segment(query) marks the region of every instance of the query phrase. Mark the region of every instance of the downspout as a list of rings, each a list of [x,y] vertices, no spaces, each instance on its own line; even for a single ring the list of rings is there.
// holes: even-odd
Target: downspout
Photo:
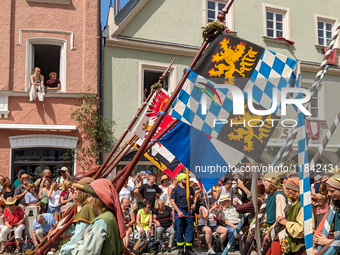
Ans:
[[[102,51],[102,41],[101,20],[101,0],[98,0],[97,3],[97,101],[99,106],[98,113],[100,115],[102,115],[102,103],[101,99],[102,95],[102,82],[103,78]],[[100,161],[97,163],[101,164],[103,159],[103,155],[100,154],[98,160]]]

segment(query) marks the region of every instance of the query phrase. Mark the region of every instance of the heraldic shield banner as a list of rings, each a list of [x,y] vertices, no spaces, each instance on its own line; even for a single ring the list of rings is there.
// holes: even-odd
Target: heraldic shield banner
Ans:
[[[191,70],[187,80],[175,101],[169,114],[191,128],[173,128],[160,142],[171,152],[203,182],[202,178],[219,178],[236,165],[246,156],[258,161],[280,119],[281,111],[281,102],[273,99],[280,98],[282,88],[297,86],[296,81],[299,73],[297,61],[234,36],[228,33],[223,32],[214,39],[199,60],[195,68]],[[190,137],[186,144],[176,145],[190,147],[190,152],[186,156],[178,155],[182,153],[171,146],[169,138],[172,132],[177,132],[185,130]],[[216,164],[224,161],[225,169],[218,174],[215,169],[220,169]],[[177,133],[176,136],[172,136],[172,143],[178,137],[183,137]],[[199,137],[205,141],[205,145],[198,141]],[[209,168],[214,170],[213,174],[205,169]],[[190,159],[186,160],[182,158],[190,155]],[[218,156],[211,155],[212,149]],[[202,138],[203,134],[207,139]],[[208,158],[203,155],[210,155]]]

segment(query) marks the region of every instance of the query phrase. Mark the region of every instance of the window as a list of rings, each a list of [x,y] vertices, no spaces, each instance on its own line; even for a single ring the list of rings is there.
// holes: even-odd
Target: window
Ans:
[[[6,95],[2,94],[4,95],[0,95],[0,117],[1,119],[3,115],[3,118],[8,118],[8,115],[10,111],[8,109],[8,94]]]
[[[34,72],[35,67],[41,67],[41,72],[44,77],[45,84],[49,77],[49,72],[56,72],[59,79],[61,83],[61,87],[60,91],[66,92],[66,62],[67,42],[66,40],[50,38],[31,38],[27,39],[26,58],[26,82],[25,86],[27,91],[29,91],[31,85],[30,82],[30,77]]]
[[[57,73],[57,77],[59,78],[60,70],[60,52],[61,46],[53,45],[47,45],[41,44],[34,45],[33,43],[34,61],[34,67],[40,67],[41,69],[41,74],[44,76],[45,82],[49,79],[49,73],[51,72],[55,72]]]
[[[143,97],[143,101],[147,98],[150,93],[151,87],[153,84],[158,82],[159,81],[159,77],[161,76],[163,72],[155,70],[148,69],[144,69],[144,75],[143,73],[144,78],[143,82],[144,86],[143,89],[144,93]],[[166,76],[162,83],[163,86],[162,86],[164,90],[168,91],[169,83],[169,76]]]
[[[320,15],[315,14],[315,19],[316,39],[316,45],[323,46],[328,46],[332,38],[335,27],[336,29],[336,24],[338,24],[338,18],[331,17]],[[335,43],[334,47],[337,48],[339,47],[339,41],[338,39]]]
[[[220,2],[211,1],[207,1],[207,21],[208,23],[217,20],[217,17],[220,12],[221,12],[224,7],[226,3]],[[227,21],[227,16],[226,19]]]
[[[290,12],[289,8],[266,4],[263,4],[264,26],[264,32],[265,38],[275,38],[282,37],[286,39],[291,39],[290,36]]]
[[[140,66],[140,91],[139,95],[140,101],[139,107],[141,105],[143,101],[147,98],[150,93],[150,89],[153,84],[158,82],[159,78],[163,73],[166,70],[167,66],[162,64],[162,65],[151,64],[147,63],[142,63]],[[176,86],[175,82],[174,77],[176,77],[176,70],[173,65],[172,67],[167,75],[163,81],[163,89],[171,93],[175,87]]]
[[[320,21],[318,21],[318,44],[322,46],[328,46],[332,38],[332,36],[333,24],[331,23]]]
[[[281,37],[285,37],[284,34],[284,19],[285,15],[282,13],[275,12],[271,11],[267,11],[266,13],[267,31],[267,36],[270,37],[274,38]]]
[[[228,0],[212,1],[214,0],[203,0],[203,7],[204,5],[203,12],[203,16],[204,20],[203,24],[204,26],[209,23],[214,21],[217,20],[217,17],[222,10],[228,2]],[[233,16],[232,18],[233,12],[233,4],[225,18],[225,23],[229,30],[233,31],[234,30],[233,23]]]
[[[312,115],[311,116],[307,116],[307,118],[318,119],[323,119],[323,109],[321,101],[322,101],[323,90],[323,86],[319,86],[319,87],[315,92],[311,99],[310,103],[307,109]],[[311,87],[310,84],[302,84],[302,87],[309,90],[309,92]]]

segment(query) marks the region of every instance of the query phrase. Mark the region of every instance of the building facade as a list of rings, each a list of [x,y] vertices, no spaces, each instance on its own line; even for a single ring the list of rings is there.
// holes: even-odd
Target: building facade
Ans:
[[[208,22],[215,20],[218,14],[228,1],[224,0],[172,1],[144,0],[131,0],[114,18],[112,8],[110,10],[106,30],[107,34],[105,51],[104,78],[105,82],[104,111],[104,116],[117,122],[116,134],[117,138],[124,131],[142,103],[144,90],[150,88],[174,57],[176,60],[164,85],[170,93],[174,90],[183,73],[183,69],[188,66],[202,43],[201,32]],[[325,2],[304,0],[298,2],[291,0],[284,1],[272,0],[264,1],[236,0],[232,6],[225,21],[229,29],[239,37],[301,61],[301,70],[302,86],[308,89],[312,84],[324,55],[324,49],[329,42],[339,21],[339,11],[340,3],[334,0]],[[308,119],[312,138],[309,141],[310,160],[311,159],[340,109],[340,103],[336,96],[340,91],[340,69],[338,64],[339,58],[335,50],[332,54],[332,60],[330,67],[317,92],[314,96],[309,111],[313,114]],[[291,128],[278,125],[266,149],[261,158],[262,163],[271,164],[275,156],[275,148],[280,147]],[[340,130],[337,129],[318,163],[329,167],[337,165],[339,160],[335,153],[340,147]],[[289,157],[297,162],[297,140]],[[294,109],[290,109],[284,119],[297,119]],[[339,38],[334,47],[339,48]]]
[[[55,176],[58,170],[63,166],[67,166],[71,174],[83,170],[83,164],[65,156],[65,152],[76,147],[80,142],[80,146],[85,146],[79,132],[79,125],[70,118],[78,98],[82,98],[82,93],[87,92],[87,87],[91,87],[91,93],[97,93],[97,1],[85,0],[7,0],[0,2],[1,14],[1,40],[0,47],[2,54],[2,60],[0,64],[2,75],[0,82],[0,173],[13,179],[20,169],[25,169],[31,175],[37,177],[42,174],[42,169],[49,168]],[[29,101],[29,92],[31,88],[30,78],[36,67],[39,67],[44,78],[45,86],[51,72],[55,72],[60,81],[60,88],[46,87],[45,99],[41,101],[37,98],[33,101]]]

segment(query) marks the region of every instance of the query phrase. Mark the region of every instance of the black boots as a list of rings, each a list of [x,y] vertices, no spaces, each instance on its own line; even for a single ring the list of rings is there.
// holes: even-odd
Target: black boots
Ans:
[[[184,255],[184,246],[179,246],[178,249],[178,255]]]
[[[195,255],[194,251],[192,250],[192,246],[186,246],[185,253],[185,255]]]

